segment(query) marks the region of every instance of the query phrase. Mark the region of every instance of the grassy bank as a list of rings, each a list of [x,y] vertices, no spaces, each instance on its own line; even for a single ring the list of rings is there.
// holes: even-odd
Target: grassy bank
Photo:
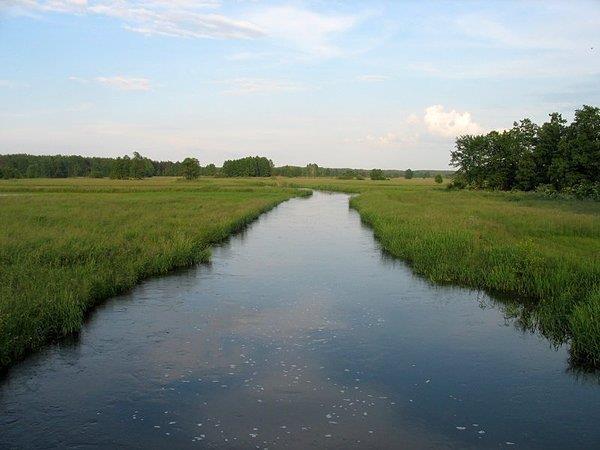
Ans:
[[[0,182],[0,317],[0,366],[4,368],[28,352],[38,348],[50,340],[79,330],[88,310],[101,300],[128,289],[142,279],[209,259],[208,245],[223,239],[280,202],[302,193],[294,190],[269,187],[258,181],[225,180],[219,183],[212,180],[187,183],[172,179],[157,179],[134,181],[68,179],[64,180],[13,180]]]
[[[504,293],[523,300],[533,299],[535,308],[523,301],[519,319],[524,328],[536,328],[555,342],[569,341],[574,364],[600,368],[600,203],[589,201],[562,200],[550,199],[526,193],[450,191],[436,185],[430,180],[394,180],[382,182],[302,179],[291,184],[323,189],[362,193],[351,200],[351,206],[358,210],[364,222],[370,225],[382,246],[393,255],[408,261],[416,272],[434,282],[459,284]]]

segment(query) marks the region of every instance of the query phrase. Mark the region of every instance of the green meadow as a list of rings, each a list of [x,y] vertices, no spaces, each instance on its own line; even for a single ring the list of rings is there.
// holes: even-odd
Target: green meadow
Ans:
[[[145,180],[71,179],[25,179],[0,181],[0,362],[3,367],[53,339],[79,330],[87,312],[101,300],[127,289],[142,279],[209,259],[208,246],[221,240],[268,209],[289,198],[310,193],[305,188],[356,193],[350,203],[373,230],[382,247],[391,254],[408,262],[416,273],[436,283],[453,283],[500,294],[525,329],[539,330],[554,343],[569,342],[573,363],[586,367],[600,367],[600,202],[552,199],[534,193],[451,191],[429,179],[345,180],[330,178],[201,178],[193,182],[176,178],[158,177]]]

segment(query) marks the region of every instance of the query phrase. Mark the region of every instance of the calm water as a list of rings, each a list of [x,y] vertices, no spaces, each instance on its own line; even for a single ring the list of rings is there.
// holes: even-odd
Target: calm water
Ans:
[[[596,378],[569,374],[565,348],[556,350],[540,335],[520,332],[484,293],[457,288],[433,286],[414,276],[404,264],[385,257],[355,212],[348,209],[347,195],[316,193],[311,199],[293,199],[260,219],[245,232],[214,251],[212,263],[148,281],[126,294],[110,300],[94,313],[77,341],[49,348],[16,366],[0,384],[0,447],[139,448],[281,448],[586,448],[600,447],[600,387]]]

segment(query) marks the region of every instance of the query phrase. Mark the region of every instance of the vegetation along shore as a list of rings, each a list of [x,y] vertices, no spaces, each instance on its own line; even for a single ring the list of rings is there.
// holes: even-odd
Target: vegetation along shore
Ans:
[[[156,179],[140,181],[125,181],[78,179],[58,180],[21,180],[16,184],[11,180],[0,185],[0,331],[0,367],[7,367],[27,353],[58,337],[78,331],[84,322],[86,312],[100,301],[128,289],[144,278],[165,273],[173,269],[208,260],[210,245],[222,240],[254,219],[263,212],[294,196],[309,195],[308,191],[266,187],[255,181],[234,182],[185,184],[175,179]]]

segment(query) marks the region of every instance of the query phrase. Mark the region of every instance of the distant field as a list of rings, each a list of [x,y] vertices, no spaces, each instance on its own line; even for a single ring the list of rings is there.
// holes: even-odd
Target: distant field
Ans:
[[[99,301],[131,287],[143,278],[209,259],[208,245],[224,238],[268,209],[301,192],[288,189],[264,187],[259,182],[235,180],[181,183],[174,179],[153,179],[139,181],[124,181],[77,179],[49,180],[50,179],[0,181],[0,367],[6,366],[26,353],[39,347],[49,340],[79,330],[83,322],[86,311]]]
[[[449,191],[429,179],[396,179],[384,181],[300,178],[228,179],[204,178],[191,182],[173,178],[154,178],[145,180],[117,181],[104,179],[0,180],[0,308],[0,355],[2,366],[55,336],[78,330],[85,312],[98,301],[127,288],[142,278],[207,259],[207,245],[224,237],[265,210],[296,194],[299,187],[360,193],[350,201],[387,251],[409,262],[416,272],[435,282],[460,284],[508,294],[507,310],[518,317],[524,329],[537,328],[556,343],[569,339],[574,363],[600,367],[600,203],[549,199],[529,193]]]

